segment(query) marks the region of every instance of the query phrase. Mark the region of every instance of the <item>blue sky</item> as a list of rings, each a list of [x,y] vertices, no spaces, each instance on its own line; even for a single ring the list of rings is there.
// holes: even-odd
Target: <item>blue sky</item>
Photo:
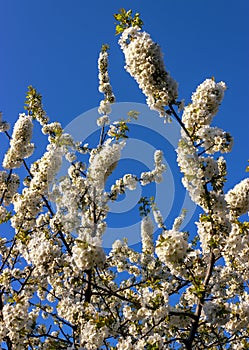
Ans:
[[[183,98],[188,102],[193,91],[205,78],[214,76],[217,81],[222,80],[226,82],[229,88],[214,124],[230,132],[234,137],[235,141],[232,153],[227,155],[229,176],[226,188],[231,188],[237,182],[247,176],[245,170],[249,156],[248,151],[248,127],[249,71],[248,65],[249,53],[249,25],[248,21],[249,5],[248,0],[211,0],[207,1],[189,0],[120,1],[48,0],[39,1],[23,0],[1,1],[0,10],[1,31],[0,36],[0,109],[5,117],[12,125],[23,108],[27,86],[31,84],[43,95],[44,106],[52,121],[58,120],[65,126],[80,114],[98,106],[99,101],[102,97],[97,88],[97,57],[102,44],[107,42],[110,46],[110,70],[111,82],[118,102],[132,102],[145,103],[145,98],[137,85],[123,69],[124,59],[117,43],[118,37],[114,35],[115,30],[113,14],[123,7],[139,12],[144,22],[144,29],[150,33],[154,41],[158,42],[163,50],[166,67],[179,83],[179,99]]]

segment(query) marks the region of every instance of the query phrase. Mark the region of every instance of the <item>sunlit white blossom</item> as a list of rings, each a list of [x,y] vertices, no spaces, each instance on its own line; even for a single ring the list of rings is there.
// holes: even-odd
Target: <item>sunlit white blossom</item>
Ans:
[[[124,143],[115,143],[111,144],[106,142],[98,151],[94,150],[91,154],[89,162],[90,162],[89,172],[89,176],[96,188],[103,189],[106,180],[115,168],[119,159],[121,155],[121,151],[124,146]]]
[[[160,47],[153,41],[148,33],[144,32],[137,26],[125,29],[119,41],[120,46],[124,53],[126,62],[126,69],[137,82],[147,98],[147,103],[150,108],[159,112],[161,116],[166,116],[165,107],[176,100],[178,94],[177,89],[177,83],[166,70],[164,64]]]
[[[142,251],[145,253],[149,254],[153,253],[154,247],[153,240],[154,226],[150,217],[149,216],[145,216],[147,217],[144,217],[141,223],[141,229],[142,247]]]
[[[225,198],[230,207],[232,211],[236,216],[240,216],[245,213],[249,211],[249,178],[245,178],[226,194]]]
[[[159,183],[161,182],[163,178],[162,177],[163,172],[166,170],[166,166],[167,165],[163,164],[163,152],[159,150],[157,150],[156,152],[155,150],[154,157],[155,167],[152,171],[146,172],[142,172],[141,175],[141,183],[143,186],[148,184],[149,183],[155,181],[153,182]]]
[[[13,168],[19,168],[22,164],[23,159],[31,156],[34,150],[34,144],[30,143],[32,136],[33,123],[32,122],[32,117],[24,114],[20,114],[18,119],[15,124],[14,129],[12,134],[12,138],[10,141],[10,147],[4,158],[3,163],[3,167],[8,169]]]
[[[214,116],[215,116],[218,111],[219,106],[224,96],[224,91],[226,90],[226,86],[224,82],[217,83],[212,79],[207,79],[198,86],[196,91],[192,95],[192,103],[185,107],[183,115],[182,120],[188,130],[192,132],[200,128],[205,125],[210,125]]]

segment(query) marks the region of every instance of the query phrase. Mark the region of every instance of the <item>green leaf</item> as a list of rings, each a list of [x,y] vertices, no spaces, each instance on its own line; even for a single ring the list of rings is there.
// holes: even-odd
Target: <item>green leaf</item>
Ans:
[[[124,27],[120,26],[122,25],[117,25],[116,28],[116,34],[120,34],[124,31]]]
[[[116,20],[121,21],[122,19],[122,15],[118,13],[119,14],[115,14],[113,15]]]

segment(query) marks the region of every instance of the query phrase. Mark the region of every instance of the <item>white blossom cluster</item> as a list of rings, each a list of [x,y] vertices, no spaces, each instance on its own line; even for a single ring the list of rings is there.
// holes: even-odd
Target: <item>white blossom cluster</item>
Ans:
[[[193,93],[192,98],[192,103],[185,107],[183,115],[182,120],[185,126],[191,133],[196,131],[205,125],[210,125],[214,116],[217,114],[219,106],[223,99],[224,95],[224,91],[226,90],[226,86],[224,82],[217,83],[212,79],[206,79],[203,83],[198,86],[197,90]]]
[[[97,348],[101,346],[102,346],[104,339],[108,337],[109,332],[107,326],[104,326],[99,329],[96,324],[92,321],[91,320],[82,325],[81,330],[81,334],[80,343],[84,346],[83,349],[95,350]]]
[[[34,226],[36,221],[36,217],[40,211],[43,204],[42,201],[42,196],[47,195],[49,190],[49,186],[52,182],[61,165],[62,159],[62,149],[52,145],[48,145],[48,150],[41,159],[34,163],[31,167],[31,171],[32,177],[29,186],[24,188],[21,195],[16,195],[13,202],[16,215],[12,218],[11,222],[13,227],[17,229],[21,227],[24,229],[28,229]]]
[[[0,223],[2,223],[6,221],[8,215],[8,211],[7,210],[4,206],[0,206]]]
[[[125,187],[126,187],[130,190],[135,190],[137,185],[137,179],[134,175],[130,174],[125,174],[123,177],[123,183]]]
[[[155,221],[159,229],[165,228],[164,226],[164,222],[163,217],[159,209],[154,206],[153,205],[152,210],[153,216]]]
[[[245,178],[226,194],[225,198],[232,212],[235,216],[240,216],[248,212],[249,212],[249,178]]]
[[[162,349],[165,348],[165,341],[164,334],[167,329],[167,325],[162,320],[168,317],[169,310],[168,303],[168,295],[164,288],[163,284],[160,289],[151,290],[147,287],[141,288],[139,291],[139,300],[141,307],[134,313],[130,305],[125,305],[122,311],[125,323],[129,324],[128,330],[134,337],[137,341],[132,341],[132,339],[126,337],[126,343],[122,337],[120,337],[117,345],[117,349],[140,349],[147,345],[158,346]],[[153,323],[154,320],[154,333],[145,338],[145,333],[146,335]],[[154,307],[159,299],[161,302],[159,307]]]
[[[238,222],[232,223],[232,228],[230,233],[226,240],[226,243],[224,251],[224,256],[227,266],[231,268],[231,267],[236,266],[237,271],[238,270],[245,280],[249,280],[249,227]]]
[[[58,122],[51,122],[53,123],[45,124],[42,128],[42,133],[45,134],[50,134],[54,133],[55,134],[59,134],[57,133],[61,134],[63,130],[62,131],[62,127],[60,123]]]
[[[60,144],[69,144],[72,146],[73,144],[71,135],[64,133],[61,125],[59,122],[51,122],[53,123],[48,123],[44,124],[41,130],[44,135],[48,135],[48,139],[50,143],[56,142],[57,146],[60,142]]]
[[[197,231],[199,236],[203,253],[209,253],[211,244],[213,247],[213,252],[216,256],[220,256],[220,252],[222,248],[226,244],[227,240],[227,236],[231,230],[231,226],[226,215],[221,210],[219,214],[215,215],[208,219],[204,216],[203,221],[201,216],[199,221],[196,223],[197,227]],[[214,225],[216,228],[214,230]],[[215,225],[214,224],[215,221]]]
[[[232,139],[229,134],[218,128],[209,125],[217,111],[224,94],[226,86],[223,82],[216,84],[213,79],[207,79],[200,85],[192,96],[192,102],[189,106],[185,107],[182,119],[185,127],[189,134],[182,130],[182,136],[177,151],[178,154],[177,159],[180,168],[184,175],[182,182],[188,191],[191,198],[194,202],[203,208],[207,216],[201,214],[199,222],[196,223],[203,253],[208,255],[212,246],[212,253],[219,257],[226,243],[227,237],[231,229],[231,225],[229,219],[229,209],[223,193],[223,189],[226,173],[226,164],[224,158],[220,156],[216,161],[212,156],[205,156],[217,152],[230,152],[232,145]],[[199,146],[205,149],[199,153]]]
[[[61,252],[60,245],[56,244],[49,239],[44,232],[38,231],[33,233],[31,238],[27,246],[27,251],[23,250],[23,255],[27,261],[31,264],[36,267],[36,271],[42,276],[48,269],[48,267],[51,268],[55,261],[60,257]]]
[[[105,100],[101,100],[100,105],[98,109],[98,113],[100,114],[104,114],[103,116],[98,118],[97,123],[100,126],[105,122],[109,123],[110,121],[109,117],[108,116],[111,112],[111,104],[110,102]]]
[[[58,315],[62,318],[66,319],[73,324],[75,319],[80,318],[82,317],[84,312],[84,308],[82,304],[83,303],[77,302],[72,298],[68,297],[70,296],[65,296],[58,304],[57,311],[58,309]]]
[[[207,180],[207,181],[211,181],[213,177],[219,178],[218,177],[222,170],[219,166],[224,158],[220,157],[217,162],[213,157],[208,156],[203,159],[205,165],[203,168],[203,174]]]
[[[178,231],[172,230],[168,230],[161,234],[156,243],[156,247],[155,251],[160,260],[168,266],[174,273],[178,274],[176,267],[183,262],[187,255],[188,243],[183,233]]]
[[[80,199],[85,190],[85,186],[84,181],[80,181],[76,180],[73,184],[70,177],[65,177],[58,185],[54,185],[52,190],[49,196],[50,200],[54,201],[56,204],[57,211],[53,218],[50,222],[52,228],[56,233],[59,222],[63,228],[63,232],[67,233],[75,231],[79,226],[80,228],[81,216],[79,210],[80,203]]]
[[[8,169],[19,168],[22,164],[23,159],[31,156],[34,150],[34,144],[30,143],[32,136],[33,123],[32,122],[32,117],[24,114],[20,114],[18,119],[15,124],[14,129],[12,134],[12,138],[10,141],[10,147],[4,158],[3,163],[3,167]]]
[[[115,97],[113,93],[108,72],[108,54],[107,50],[102,50],[99,55],[98,61],[99,79],[99,91],[104,94],[105,98],[100,103],[99,109],[98,110],[99,114],[103,114],[103,116],[99,117],[97,120],[97,125],[99,126],[103,126],[109,124],[110,122],[109,116],[108,116],[111,112],[111,104],[115,102]]]
[[[229,134],[210,125],[224,94],[225,84],[208,79],[198,87],[192,98],[192,104],[184,108],[183,121],[177,119],[183,128],[178,150],[178,163],[183,174],[183,184],[201,212],[196,227],[185,233],[181,228],[186,214],[185,209],[174,221],[171,229],[167,229],[162,214],[153,201],[142,198],[141,245],[138,250],[130,246],[127,238],[114,242],[109,252],[104,250],[102,240],[108,224],[109,202],[129,190],[135,190],[138,183],[145,185],[153,181],[160,182],[165,169],[162,150],[154,153],[155,168],[151,171],[142,173],[140,178],[129,173],[114,181],[108,192],[106,182],[118,163],[125,143],[121,141],[127,121],[113,123],[113,135],[104,132],[104,125],[108,124],[112,94],[107,69],[108,58],[105,49],[99,56],[100,91],[104,93],[106,99],[101,102],[98,124],[102,126],[99,145],[93,148],[75,142],[70,135],[64,134],[60,122],[49,123],[41,102],[41,96],[30,86],[26,103],[29,115],[40,122],[43,134],[48,135],[49,144],[42,157],[31,164],[22,161],[31,151],[32,120],[29,116],[21,115],[14,128],[9,150],[3,162],[10,171],[0,171],[0,221],[1,225],[0,250],[0,342],[2,348],[17,350],[29,349],[60,350],[132,349],[136,350],[191,349],[248,349],[249,333],[249,224],[242,215],[249,211],[249,179],[244,179],[225,194],[226,164],[224,157],[213,157],[214,152],[224,153],[231,150],[232,140]],[[128,26],[141,22],[137,13],[134,17],[123,9],[115,17],[121,24],[118,28],[119,32],[124,30],[120,42],[126,57],[127,70],[135,78],[146,95],[149,105],[164,115],[164,109],[167,104],[175,117],[173,105],[180,106],[175,100],[177,96],[177,85],[165,70],[160,49],[141,28]],[[70,162],[67,174],[58,180],[56,175],[64,157]],[[154,225],[151,215],[160,231],[154,239]],[[14,175],[13,169],[23,164],[25,168]],[[0,116],[0,131],[7,129]],[[24,186],[19,190],[19,176]],[[10,138],[7,132],[1,136]]]
[[[147,103],[150,108],[159,112],[161,116],[166,117],[165,107],[172,103],[177,99],[178,93],[178,85],[166,70],[164,64],[161,50],[158,44],[154,43],[149,34],[143,31],[137,26],[125,29],[119,41],[120,46],[124,53],[126,64],[125,68],[137,82],[147,98]]]
[[[205,187],[204,189],[205,182],[204,173],[202,164],[202,160],[198,156],[195,148],[190,140],[185,138],[182,138],[179,143],[179,146],[177,150],[177,161],[181,170],[185,177],[182,180],[183,184],[187,189],[192,200],[196,203],[200,205],[204,205],[205,207],[205,202],[202,201],[205,195]]]
[[[97,323],[95,322],[100,315],[96,312],[93,307],[84,305],[78,300],[76,303],[73,298],[65,297],[59,302],[58,307],[58,315],[64,319],[68,319],[71,324],[75,323],[75,320],[79,320],[77,325],[80,329],[80,333],[79,342],[80,346],[79,349],[87,349],[92,350],[96,349],[96,346],[100,347],[102,344],[104,339],[108,337],[108,328],[105,324],[102,327],[98,327]],[[91,319],[88,321],[84,319],[84,315],[86,315]],[[76,349],[73,347],[68,347],[68,349]]]
[[[223,304],[219,304],[215,302],[210,301],[205,303],[203,309],[207,322],[213,325],[218,324],[221,326],[225,324],[229,321],[230,315],[230,309],[228,305]]]
[[[215,127],[211,127],[207,125],[206,125],[202,127],[196,132],[196,136],[203,142],[201,146],[205,149],[207,154],[212,154],[216,152],[226,153],[231,151],[233,144],[233,140],[229,133],[226,132],[219,128]]]
[[[28,346],[29,342],[27,338],[27,334],[32,331],[32,328],[36,321],[37,313],[29,310],[28,294],[22,293],[19,296],[20,301],[15,303],[7,303],[2,307],[1,314],[2,315],[0,325],[0,338],[2,342],[7,336],[13,345],[15,343],[14,349],[20,350]]]
[[[88,176],[91,180],[93,185],[98,189],[103,189],[108,176],[112,173],[116,166],[119,160],[121,155],[121,151],[125,144],[124,142],[116,143],[110,143],[111,140],[109,138],[98,150],[94,149],[91,153],[89,162],[90,164],[88,171]]]
[[[174,223],[172,229],[174,231],[179,231],[182,224],[185,218],[187,211],[184,209],[183,208],[181,215],[177,217],[174,221]]]
[[[97,237],[92,237],[88,235],[81,234],[78,237],[75,244],[72,249],[73,256],[72,257],[78,269],[82,271],[90,269],[96,266],[102,267],[105,260],[105,256],[104,252],[102,248],[101,240]]]
[[[244,328],[247,328],[249,323],[249,297],[248,293],[244,292],[239,298],[239,301],[236,303],[231,305],[230,308],[230,319],[228,323],[227,322],[226,327],[231,333],[234,332],[239,331]],[[246,343],[238,344],[242,346],[248,345],[247,341]],[[243,349],[241,346],[241,348],[236,346],[235,349]]]
[[[154,226],[150,217],[149,216],[145,216],[147,217],[144,217],[141,223],[141,229],[142,247],[142,252],[148,254],[152,254],[154,251],[153,235],[154,231]]]
[[[144,186],[152,182],[160,183],[162,180],[163,179],[162,174],[166,169],[166,165],[164,164],[163,163],[163,152],[160,150],[156,150],[154,154],[154,157],[155,167],[152,171],[146,172],[141,173],[141,184]]]
[[[114,102],[115,98],[113,94],[112,89],[110,82],[110,79],[108,73],[108,52],[102,50],[99,55],[98,63],[99,75],[99,91],[105,95],[108,101],[113,102]]]
[[[117,199],[118,194],[124,194],[126,189],[126,188],[132,191],[136,189],[138,180],[136,176],[131,174],[125,174],[123,177],[123,178],[116,180],[115,184],[113,185],[112,185],[111,189],[110,198],[113,200]]]
[[[10,205],[14,195],[16,193],[20,183],[20,179],[18,175],[13,173],[9,174],[5,171],[0,171],[0,198],[3,198],[3,202],[6,206]]]
[[[210,127],[213,117],[217,113],[219,105],[223,98],[226,87],[223,82],[217,83],[212,79],[206,79],[203,83],[199,85],[196,91],[192,96],[192,103],[185,108],[183,113],[182,120],[186,129],[190,133],[188,136],[182,129],[182,138],[179,143],[177,151],[178,154],[177,159],[180,168],[184,175],[182,182],[189,192],[192,200],[203,208],[206,212],[210,210],[210,202],[208,195],[207,184],[211,183],[215,191],[222,189],[225,180],[226,168],[224,159],[220,157],[217,161],[212,158],[199,155],[197,145],[192,141],[194,140],[205,149],[201,153],[211,154],[218,151],[225,152],[230,152],[232,145],[232,140],[229,134],[224,132],[220,129],[215,127]],[[220,207],[220,212],[224,211],[227,212],[225,201],[223,200],[223,207]],[[220,197],[220,193],[216,193],[216,198]],[[190,138],[191,133],[193,139]]]
[[[41,159],[34,163],[31,167],[31,171],[32,177],[30,185],[30,190],[37,190],[46,195],[49,189],[49,186],[52,182],[56,174],[60,168],[62,160],[63,148],[52,145],[47,146],[47,151]]]
[[[110,123],[110,119],[108,115],[106,114],[102,116],[100,116],[97,120],[97,125],[102,127],[103,126],[108,125]],[[105,102],[105,103],[106,104],[102,103],[100,108],[98,109],[102,112],[106,112],[105,113],[109,112],[109,113],[111,112],[111,108],[109,108],[109,102]]]

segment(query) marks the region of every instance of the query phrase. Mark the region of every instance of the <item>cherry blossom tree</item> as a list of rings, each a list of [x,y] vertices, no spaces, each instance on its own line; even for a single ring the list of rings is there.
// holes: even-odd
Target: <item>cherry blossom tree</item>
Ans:
[[[128,173],[114,182],[110,190],[106,190],[106,182],[117,166],[128,135],[128,122],[138,114],[133,111],[123,120],[110,124],[111,105],[115,100],[108,72],[108,47],[104,45],[98,58],[99,78],[99,90],[104,96],[99,106],[99,141],[97,145],[82,144],[63,131],[60,122],[50,122],[43,107],[41,96],[33,87],[29,86],[25,106],[26,112],[19,115],[11,135],[9,124],[0,118],[0,131],[9,141],[9,147],[3,159],[0,174],[0,220],[1,224],[0,253],[0,336],[2,349],[120,349],[154,349],[249,349],[249,291],[248,287],[249,267],[249,222],[243,220],[249,209],[249,179],[245,178],[226,194],[223,189],[226,178],[226,162],[222,154],[232,151],[232,139],[231,134],[211,125],[225,94],[226,84],[211,78],[200,84],[192,95],[192,102],[186,106],[178,98],[178,85],[165,68],[160,46],[142,29],[143,23],[138,14],[122,9],[115,17],[117,24],[116,31],[120,36],[119,43],[125,58],[125,69],[136,81],[146,97],[148,106],[157,111],[165,123],[164,128],[170,128],[169,121],[174,117],[181,127],[181,136],[177,150],[177,161],[183,176],[182,181],[192,200],[201,210],[195,232],[181,232],[185,212],[176,218],[172,227],[166,227],[162,215],[152,199],[141,198],[141,251],[133,250],[126,239],[115,241],[109,253],[102,248],[102,236],[106,229],[109,203],[128,190],[134,190],[138,184],[145,186],[152,182],[161,182],[165,168],[162,150],[157,150],[154,155],[154,169],[141,173],[140,177]],[[41,158],[31,161],[34,150],[32,135],[34,123],[38,123],[48,142],[46,151]],[[68,174],[60,179],[55,179],[64,158],[69,162]],[[82,155],[88,155],[88,163],[81,162]],[[160,234],[154,239],[155,226],[160,229]]]

